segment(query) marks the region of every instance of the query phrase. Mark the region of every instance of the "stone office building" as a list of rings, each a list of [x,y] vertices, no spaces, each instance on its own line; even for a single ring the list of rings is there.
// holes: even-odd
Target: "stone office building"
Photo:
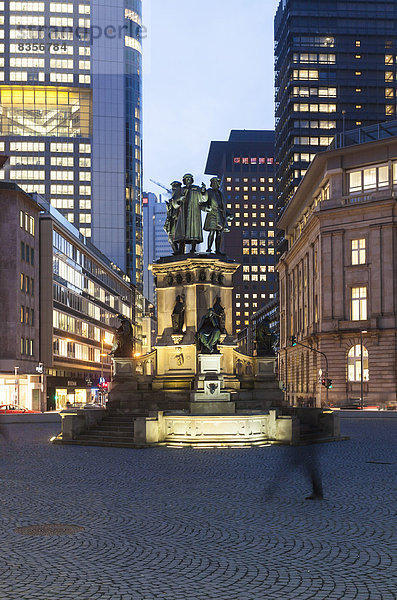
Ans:
[[[278,263],[280,282],[280,375],[289,403],[293,405],[319,405],[325,401],[326,390],[318,379],[326,375],[326,361],[321,355],[299,344],[303,344],[324,353],[328,360],[328,375],[333,385],[328,391],[329,403],[338,406],[360,403],[397,407],[397,332],[397,205],[397,121],[386,126],[374,126],[361,131],[354,145],[354,135],[340,136],[334,149],[317,155],[279,221],[279,227],[285,231],[288,247]],[[291,336],[296,336],[298,344],[292,348]],[[348,139],[350,146],[343,146]]]
[[[0,333],[0,405],[18,404],[29,409],[40,410],[45,407],[45,391],[41,375],[36,370],[40,361],[39,334],[40,311],[39,296],[39,216],[40,208],[29,195],[13,183],[0,183],[0,302],[2,314]],[[0,156],[1,166],[8,158],[4,156]]]

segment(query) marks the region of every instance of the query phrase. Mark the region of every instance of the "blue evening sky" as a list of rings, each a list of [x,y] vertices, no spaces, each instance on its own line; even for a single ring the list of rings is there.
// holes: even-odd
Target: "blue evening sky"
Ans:
[[[231,129],[274,129],[273,19],[278,5],[278,0],[143,0],[144,10],[143,21],[148,30],[144,46],[145,63],[144,76],[144,189],[158,194],[162,191],[148,180],[153,179],[167,185],[175,179],[180,180],[185,172],[193,172],[198,183],[209,178],[203,175],[210,142],[214,140],[227,140]]]

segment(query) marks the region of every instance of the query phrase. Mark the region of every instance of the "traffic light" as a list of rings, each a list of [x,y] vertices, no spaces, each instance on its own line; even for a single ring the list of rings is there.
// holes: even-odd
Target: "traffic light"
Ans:
[[[101,377],[98,384],[99,389],[103,391],[107,391],[108,389],[108,383],[105,379],[104,377]]]
[[[296,336],[291,336],[291,342],[292,346],[296,346],[297,345],[297,341]]]
[[[328,389],[331,389],[332,387],[332,379],[326,378],[322,378],[321,383],[322,385]]]

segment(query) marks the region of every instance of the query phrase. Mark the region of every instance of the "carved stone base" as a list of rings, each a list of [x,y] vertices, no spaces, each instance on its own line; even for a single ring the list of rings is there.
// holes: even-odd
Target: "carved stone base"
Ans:
[[[235,403],[230,401],[230,394],[223,394],[224,398],[218,399],[215,401],[207,400],[209,399],[200,400],[200,396],[199,394],[195,397],[194,401],[190,402],[190,414],[195,415],[228,415],[235,414]]]
[[[129,377],[134,378],[136,374],[135,371],[135,362],[133,358],[113,358],[113,371],[114,377],[124,377],[122,378]]]

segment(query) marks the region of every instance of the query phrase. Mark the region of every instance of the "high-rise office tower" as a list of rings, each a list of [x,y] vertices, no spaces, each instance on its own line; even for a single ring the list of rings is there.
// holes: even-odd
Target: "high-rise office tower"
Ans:
[[[275,223],[276,217],[274,201],[274,131],[233,130],[228,141],[211,143],[205,173],[219,176],[222,180],[222,189],[225,196],[227,211],[234,216],[230,232],[224,235],[224,251],[230,259],[234,259],[242,265],[234,275],[233,308],[233,321],[235,334],[249,325],[249,319],[276,291]]]
[[[154,281],[152,273],[149,269],[148,266],[160,258],[172,254],[171,246],[168,241],[168,235],[164,230],[164,226],[167,214],[167,204],[164,202],[153,193],[143,193],[143,238],[144,242],[143,249],[143,265],[144,269],[143,284],[144,295],[153,305],[155,302],[155,290]]]
[[[276,119],[276,134],[275,155],[277,163],[277,203],[280,212],[292,196],[315,154],[327,149],[337,131],[341,132],[389,120],[396,119],[397,41],[397,0],[281,0],[275,19]]]
[[[78,0],[58,2],[43,0],[0,2],[0,97],[1,109],[0,149],[10,156],[10,166],[6,168],[4,177],[18,183],[26,192],[39,192],[105,254],[139,284],[142,277],[141,166],[141,83],[142,73],[141,22],[141,0]]]

